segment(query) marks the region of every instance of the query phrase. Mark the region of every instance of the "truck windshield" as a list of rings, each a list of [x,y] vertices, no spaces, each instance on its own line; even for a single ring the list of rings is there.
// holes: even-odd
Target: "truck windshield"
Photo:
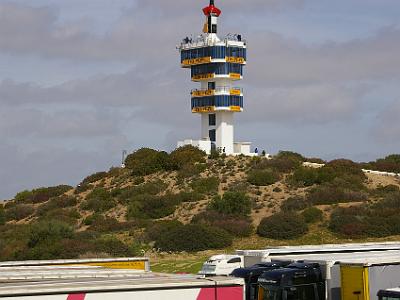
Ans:
[[[279,287],[266,285],[267,286],[260,286],[259,291],[258,300],[315,300],[319,299],[318,294],[314,285],[305,285],[280,288]]]
[[[258,300],[282,300],[282,291],[279,287],[275,286],[268,286],[270,285],[262,286],[260,284],[258,292]]]

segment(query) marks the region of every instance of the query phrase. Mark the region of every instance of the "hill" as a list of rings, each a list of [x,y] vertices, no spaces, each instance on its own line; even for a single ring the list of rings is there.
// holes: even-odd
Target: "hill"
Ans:
[[[209,158],[196,148],[184,147],[169,153],[143,148],[127,156],[126,168],[115,168],[88,176],[77,187],[63,186],[36,189],[19,193],[0,208],[0,260],[12,260],[141,255],[145,252],[158,260],[188,259],[194,261],[188,265],[196,264],[196,257],[205,257],[213,252],[230,251],[235,248],[255,248],[286,244],[307,244],[358,241],[389,240],[398,239],[400,234],[400,178],[363,173],[362,169],[367,167],[390,172],[400,172],[400,160],[397,154],[364,165],[342,159],[327,162],[322,168],[308,168],[303,166],[304,161],[326,163],[318,159],[307,159],[298,153],[282,152],[272,158],[227,157],[214,152]],[[206,251],[196,255],[182,256],[182,252],[193,252]]]

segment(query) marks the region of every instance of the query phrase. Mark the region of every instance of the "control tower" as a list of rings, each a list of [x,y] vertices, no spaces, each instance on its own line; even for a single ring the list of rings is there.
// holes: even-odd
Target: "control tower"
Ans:
[[[178,146],[189,145],[197,146],[209,154],[213,149],[229,155],[255,155],[250,153],[250,143],[234,143],[234,114],[243,111],[243,90],[235,84],[243,78],[243,69],[246,64],[246,43],[240,34],[230,34],[221,40],[218,36],[218,20],[222,11],[215,6],[214,0],[210,0],[210,4],[202,10],[206,18],[202,34],[194,39],[186,37],[178,47],[181,55],[181,67],[191,69],[191,80],[198,83],[200,87],[191,91],[191,112],[201,116],[201,140],[187,140],[178,143]]]

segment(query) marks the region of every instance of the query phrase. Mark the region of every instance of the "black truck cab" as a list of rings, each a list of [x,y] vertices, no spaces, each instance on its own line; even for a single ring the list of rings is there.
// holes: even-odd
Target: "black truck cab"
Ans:
[[[379,291],[378,294],[379,300],[396,300],[400,299],[400,288],[396,288],[398,289],[383,290]]]
[[[258,300],[325,300],[325,284],[319,264],[313,263],[304,263],[298,262],[288,265],[287,267],[265,272],[259,277],[258,282],[259,285]]]
[[[239,268],[234,270],[230,275],[231,276],[239,278],[243,278],[245,280],[246,288],[246,300],[258,300],[258,280],[260,276],[265,272],[277,269],[282,268],[290,264],[290,262],[279,262],[273,263],[269,262],[267,263],[259,263],[247,268]]]

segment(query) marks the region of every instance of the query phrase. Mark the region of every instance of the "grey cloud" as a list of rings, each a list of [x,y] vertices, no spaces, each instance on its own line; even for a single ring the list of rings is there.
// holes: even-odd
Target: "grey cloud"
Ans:
[[[360,109],[363,97],[368,90],[367,88],[349,88],[343,85],[317,84],[312,85],[308,85],[285,88],[259,89],[254,89],[247,95],[246,114],[243,118],[247,121],[266,122],[275,122],[295,125],[302,124],[323,124],[353,119],[358,114],[363,113]]]
[[[372,135],[376,141],[381,142],[398,145],[400,144],[400,125],[399,121],[400,111],[400,99],[393,102],[377,115],[376,124],[371,130]]]
[[[106,112],[70,110],[55,112],[49,112],[37,109],[29,109],[24,108],[20,109],[8,109],[0,113],[0,133],[4,136],[8,136],[21,139],[27,137],[32,137],[44,139],[61,138],[65,139],[69,138],[90,137],[94,138],[108,136],[117,135],[120,130],[118,126],[121,118],[119,114],[112,115]]]
[[[400,51],[400,30],[395,28],[385,28],[368,38],[349,41],[341,43],[328,42],[322,45],[309,46],[296,39],[286,39],[276,33],[265,32],[250,36],[248,77],[250,81],[261,86],[269,85],[306,84],[314,82],[345,82],[351,80],[383,80],[399,78],[400,61],[397,56]]]
[[[61,184],[76,184],[84,177],[94,172],[102,169],[107,170],[111,165],[119,163],[119,157],[105,151],[93,152],[85,151],[77,149],[67,149],[48,145],[37,151],[23,151],[18,147],[2,142],[0,145],[0,155],[1,159],[0,178],[1,185],[0,190],[0,197],[5,198],[11,198],[18,192],[24,189],[30,189],[42,186],[47,186]]]

